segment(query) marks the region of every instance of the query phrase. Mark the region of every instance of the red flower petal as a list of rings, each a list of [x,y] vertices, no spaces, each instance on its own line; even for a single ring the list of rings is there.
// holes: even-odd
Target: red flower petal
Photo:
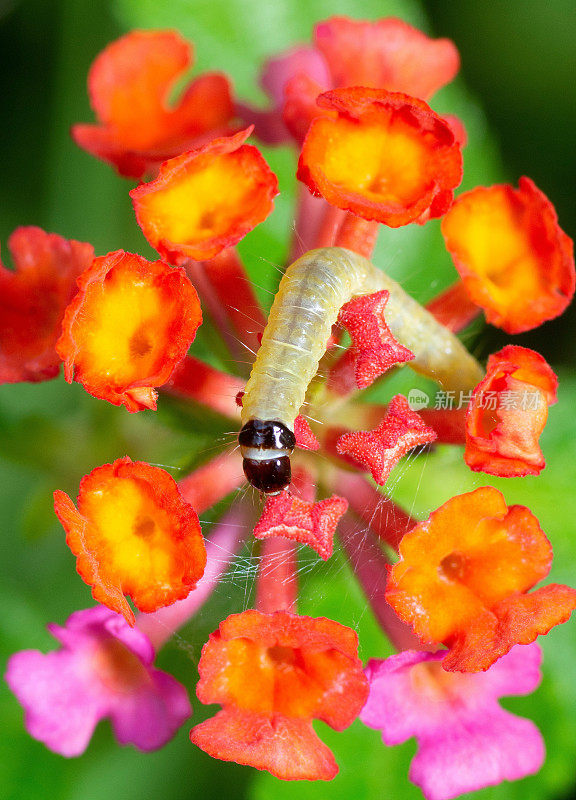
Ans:
[[[319,449],[320,444],[307,421],[302,415],[298,415],[295,420],[294,425],[294,433],[296,440],[296,445],[300,448],[314,451]]]
[[[276,777],[285,780],[331,780],[339,771],[331,750],[319,739],[309,720],[289,718],[282,715],[269,716],[235,708],[226,708],[197,726],[190,733],[191,741],[212,757],[247,765],[269,772]]]
[[[396,364],[414,359],[414,354],[395,339],[386,323],[384,310],[389,297],[387,289],[372,294],[356,297],[343,306],[337,320],[351,334],[352,346],[336,364],[331,371],[330,380],[337,392],[344,393],[351,390],[349,374],[353,366],[356,385],[361,389],[368,387],[378,377]]]
[[[520,506],[507,507],[502,494],[492,487],[484,487],[472,492],[454,497],[404,536],[400,544],[400,561],[391,569],[385,597],[403,621],[410,625],[423,642],[442,642],[454,649],[454,656],[447,655],[448,669],[485,670],[516,643],[528,643],[554,625],[565,621],[576,604],[576,592],[568,587],[546,588],[525,596],[526,592],[549,573],[552,557],[551,546],[535,518],[527,508]]]
[[[303,617],[283,611],[267,614],[252,610],[228,617],[204,646],[199,665],[200,680],[197,686],[197,694],[202,703],[220,703],[226,712],[207,726],[203,723],[192,731],[190,738],[214,756],[253,765],[286,779],[300,778],[307,772],[309,778],[328,778],[334,774],[334,765],[325,750],[318,751],[318,741],[310,736],[307,726],[313,718],[321,719],[338,731],[350,725],[361,709],[367,697],[367,682],[357,655],[358,639],[353,631],[328,619]],[[283,731],[293,731],[304,750],[294,750],[294,740],[286,742],[279,733]]]
[[[218,74],[205,74],[189,84],[174,107],[168,107],[169,96],[175,84],[188,70],[192,62],[192,47],[175,31],[132,31],[108,46],[96,59],[91,67],[88,82],[91,103],[101,125],[75,125],[71,132],[77,144],[98,157],[112,163],[121,174],[138,178],[159,163],[188,149],[207,137],[226,131],[234,114],[230,85],[225,76]]]
[[[81,480],[76,510],[71,499],[62,491],[55,491],[55,511],[67,534],[67,544],[77,558],[77,570],[84,581],[91,586],[94,599],[123,615],[130,625],[134,625],[134,615],[123,594],[129,594],[138,610],[152,612],[187,596],[202,576],[206,562],[206,552],[197,515],[192,506],[184,502],[173,479],[163,470],[126,457],[95,469]]]
[[[487,321],[513,334],[529,330],[561,314],[573,298],[576,282],[572,241],[559,227],[554,206],[529,178],[522,177],[517,190],[508,185],[496,185],[488,188],[478,187],[459,196],[442,222],[442,230],[448,250],[472,300],[484,309]]]
[[[347,509],[348,504],[345,499],[336,495],[315,503],[302,500],[285,491],[277,495],[267,497],[261,517],[254,530],[254,536],[259,539],[275,536],[282,536],[306,544],[316,551],[326,561],[333,553],[333,537],[338,522]]]
[[[335,86],[368,86],[403,93],[424,99],[428,98],[444,85],[453,79],[459,68],[459,56],[455,45],[448,39],[432,40],[423,33],[402,20],[391,17],[372,22],[354,20],[344,17],[333,17],[316,25],[314,38],[316,46],[323,54],[329,66]]]
[[[320,107],[337,111],[337,118],[320,117],[312,122],[300,156],[297,177],[307,185],[312,194],[323,197],[338,208],[348,210],[366,219],[379,221],[394,228],[415,221],[427,211],[428,218],[441,216],[450,205],[454,188],[460,183],[462,175],[462,156],[451,127],[422,101],[404,94],[357,87],[326,92],[317,99]]]
[[[415,447],[430,443],[436,439],[436,433],[426,425],[419,415],[411,409],[406,398],[399,394],[391,400],[383,420],[374,431],[358,431],[347,433],[339,437],[335,448],[339,454],[348,456],[364,467],[370,470],[375,481],[380,485],[384,485],[391,471],[401,457]]]
[[[80,290],[65,312],[62,335],[57,344],[57,351],[65,363],[65,376],[67,381],[77,380],[93,395],[117,405],[123,405],[131,412],[156,407],[156,393],[153,388],[167,382],[176,366],[185,355],[201,322],[200,304],[195,290],[183,270],[173,269],[160,261],[150,262],[137,255],[117,251],[96,259],[77,281]]]
[[[234,245],[269,215],[273,207],[273,199],[278,193],[277,180],[256,147],[243,144],[253,129],[249,128],[227,138],[215,139],[201,148],[185,153],[164,163],[156,180],[139,186],[130,192],[138,222],[150,244],[167,260],[177,265],[185,264],[188,259],[201,260],[212,258],[226,248]]]
[[[466,446],[464,458],[469,467],[474,470],[504,477],[521,476],[538,473],[546,466],[538,441],[547,421],[548,405],[556,401],[557,379],[553,371],[542,357],[534,351],[516,346],[507,346],[500,352],[491,356],[488,362],[486,378],[475,388],[466,416]]]
[[[55,349],[66,307],[77,291],[76,278],[91,264],[94,254],[91,244],[65,239],[55,234],[49,234],[36,227],[20,227],[13,232],[7,244],[16,268],[12,271],[0,265],[0,384],[27,381],[37,382],[54,378],[58,374],[61,362]]]

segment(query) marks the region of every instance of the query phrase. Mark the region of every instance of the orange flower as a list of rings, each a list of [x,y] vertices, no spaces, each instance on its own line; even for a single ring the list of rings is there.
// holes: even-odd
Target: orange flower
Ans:
[[[138,187],[130,192],[139,224],[149,242],[166,260],[178,265],[185,264],[188,259],[200,260],[212,258],[225,248],[236,244],[251,230],[266,218],[273,208],[273,199],[278,193],[277,180],[256,147],[243,144],[253,129],[249,128],[231,137],[214,140],[199,149],[188,152],[163,164],[156,180]]]
[[[315,46],[321,52],[329,67],[334,86],[371,86],[427,99],[454,78],[459,68],[459,56],[455,45],[448,39],[434,40],[402,20],[392,17],[374,21],[362,21],[336,16],[317,24],[314,33]]]
[[[123,594],[129,594],[138,610],[151,612],[187,597],[203,574],[206,562],[206,552],[197,515],[192,506],[182,500],[175,481],[163,470],[126,457],[95,469],[81,480],[76,510],[71,499],[61,490],[54,493],[55,511],[67,534],[67,544],[77,558],[77,571],[85,582],[91,586],[94,599],[123,615],[130,625],[134,625],[135,617]]]
[[[411,624],[421,640],[428,643],[442,642],[451,648],[443,662],[443,667],[451,671],[483,671],[517,644],[529,644],[556,625],[566,621],[576,606],[576,591],[566,586],[552,584],[527,594],[528,590],[549,573],[553,551],[536,518],[523,506],[507,506],[501,493],[492,487],[484,487],[472,492],[454,497],[404,536],[399,547],[400,561],[392,568],[385,597],[404,622]]]
[[[175,31],[150,31],[133,31],[111,44],[97,57],[90,70],[88,84],[91,104],[101,125],[73,125],[72,136],[78,145],[94,155],[113,164],[120,174],[137,178],[164,161],[215,135],[227,132],[234,112],[229,83],[225,76],[215,73],[207,73],[189,84],[174,107],[166,105],[175,84],[188,70],[192,63],[192,47]]]
[[[451,128],[422,101],[404,94],[364,88],[348,88],[328,92],[317,98],[320,107],[337,111],[337,116],[316,118],[311,125],[300,156],[297,177],[307,185],[312,194],[323,197],[338,208],[349,210],[366,219],[379,221],[391,227],[398,227],[414,221],[426,213],[426,219],[441,216],[451,204],[454,188],[460,183],[462,175],[462,155]]]
[[[149,262],[138,255],[117,251],[96,259],[78,280],[80,290],[66,311],[57,350],[65,364],[65,376],[68,383],[74,379],[81,383],[89,393],[117,405],[124,405],[131,413],[146,408],[155,409],[157,394],[152,387],[159,386],[168,381],[175,367],[186,354],[202,318],[198,297],[184,270],[171,268],[161,261]]]
[[[61,362],[55,349],[56,342],[61,332],[61,325],[65,309],[77,290],[76,277],[93,262],[93,249],[90,244],[65,239],[55,234],[49,234],[36,227],[20,227],[13,232],[7,242],[16,270],[11,271],[0,265],[0,384],[27,381],[37,382],[54,378],[58,374]]]
[[[278,116],[281,111],[285,125],[298,142],[303,142],[310,123],[314,117],[329,113],[318,108],[315,101],[319,94],[330,89],[354,86],[365,86],[393,92],[401,92],[426,100],[439,89],[454,78],[459,68],[459,56],[455,45],[447,39],[434,40],[402,20],[391,17],[375,21],[353,20],[343,16],[330,18],[317,24],[314,30],[314,43],[312,47],[298,46],[268,61],[261,78],[262,86],[273,99],[275,107],[272,112],[251,112],[245,118],[256,121],[257,134],[270,143],[276,143],[283,138]]]
[[[510,184],[476,188],[459,196],[442,222],[442,230],[448,250],[472,300],[484,310],[488,321],[512,334],[532,329],[561,314],[570,302],[575,290],[575,273],[572,241],[559,226],[553,205],[529,178],[521,177],[517,191]]]
[[[546,466],[538,441],[547,421],[548,406],[556,402],[557,377],[543,357],[534,351],[522,347],[510,345],[489,358],[486,377],[476,388],[466,414],[466,446],[464,458],[469,467],[474,470],[504,477],[521,476],[538,473]]]
[[[336,730],[342,730],[352,724],[367,699],[368,687],[357,652],[358,640],[354,631],[326,618],[312,618],[281,611],[270,614],[249,610],[228,617],[210,637],[203,649],[199,665],[200,680],[197,686],[197,697],[204,703],[220,703],[224,709],[191,730],[191,740],[211,756],[264,769],[283,779],[332,779],[339,770],[331,752],[319,739],[310,724],[313,718],[321,719]]]

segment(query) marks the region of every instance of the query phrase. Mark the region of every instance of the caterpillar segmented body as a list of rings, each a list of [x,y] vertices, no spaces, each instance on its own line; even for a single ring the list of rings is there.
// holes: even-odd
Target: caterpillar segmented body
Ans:
[[[396,283],[363,257],[347,249],[332,247],[310,251],[288,267],[280,283],[243,398],[242,417],[243,426],[239,438],[247,478],[256,488],[268,493],[278,493],[290,483],[290,455],[295,445],[293,423],[304,401],[308,386],[315,374],[341,307],[355,296],[387,289],[390,293],[385,312],[386,323],[398,341],[413,352],[416,358],[409,365],[417,371],[439,382],[445,390],[471,391],[484,377],[480,366],[454,335],[440,324]]]

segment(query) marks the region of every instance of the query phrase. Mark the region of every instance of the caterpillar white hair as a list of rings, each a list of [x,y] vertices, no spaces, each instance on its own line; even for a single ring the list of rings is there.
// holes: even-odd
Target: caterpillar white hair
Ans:
[[[289,485],[291,478],[290,456],[295,446],[294,422],[304,401],[308,386],[315,374],[341,307],[355,296],[388,290],[389,298],[386,307],[386,323],[398,341],[413,352],[415,357],[410,366],[417,371],[437,381],[447,390],[470,391],[484,377],[480,366],[455,336],[438,322],[397,284],[362,256],[343,248],[331,247],[310,251],[288,267],[280,283],[243,398],[242,424],[239,438],[247,480],[259,490],[271,494],[278,493]]]

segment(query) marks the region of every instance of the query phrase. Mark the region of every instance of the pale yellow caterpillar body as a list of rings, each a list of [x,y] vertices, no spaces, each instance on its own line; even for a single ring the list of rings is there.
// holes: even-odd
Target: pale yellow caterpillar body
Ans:
[[[437,381],[446,390],[467,392],[472,390],[483,377],[482,369],[457,338],[391,279],[362,256],[342,248],[332,247],[310,251],[288,267],[280,283],[243,398],[242,416],[243,428],[239,439],[249,480],[264,491],[280,491],[279,481],[270,480],[274,488],[267,489],[251,478],[249,472],[263,472],[265,462],[276,462],[276,472],[289,471],[289,455],[293,447],[293,427],[311,381],[315,374],[341,307],[355,296],[388,290],[389,295],[384,314],[386,323],[399,342],[413,352],[415,357],[409,364],[416,371]]]

